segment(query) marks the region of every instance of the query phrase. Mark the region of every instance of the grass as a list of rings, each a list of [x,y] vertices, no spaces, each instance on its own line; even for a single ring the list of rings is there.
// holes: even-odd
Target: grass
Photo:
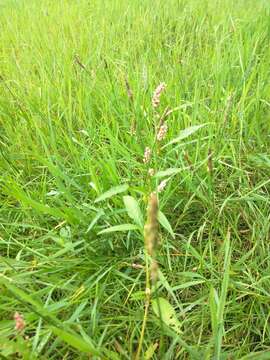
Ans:
[[[58,1],[0,0],[0,167],[0,270],[0,357],[4,359],[165,359],[270,359],[269,291],[270,279],[269,222],[270,179],[269,70],[270,8],[267,0],[204,0],[108,1],[64,0]],[[145,292],[149,258],[144,249],[143,229],[149,196],[164,179],[167,187],[159,194],[160,245],[155,255],[159,268],[159,278],[151,290],[151,300]],[[168,108],[176,110],[166,119],[169,131],[161,142],[154,141],[160,115]],[[154,111],[151,101],[154,90],[163,81],[168,86],[161,96],[159,107]],[[26,325],[23,331],[14,331],[14,312],[22,313]],[[146,146],[152,149],[151,164],[144,164],[143,159]],[[148,168],[154,168],[155,176],[149,176]],[[126,86],[132,91],[133,99],[128,97]]]

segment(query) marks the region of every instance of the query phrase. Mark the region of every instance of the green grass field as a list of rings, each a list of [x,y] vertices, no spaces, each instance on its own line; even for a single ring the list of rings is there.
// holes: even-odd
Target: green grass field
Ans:
[[[266,0],[11,0],[0,0],[0,309],[0,359],[105,359],[168,360],[183,359],[270,360],[270,96],[269,78],[270,74],[270,3]],[[159,211],[150,208],[147,221],[147,205],[153,191],[158,195]],[[164,81],[166,88],[153,99],[154,90]],[[148,242],[154,240],[154,249],[149,250]],[[14,315],[22,317],[15,327]],[[163,125],[164,135],[158,133]]]

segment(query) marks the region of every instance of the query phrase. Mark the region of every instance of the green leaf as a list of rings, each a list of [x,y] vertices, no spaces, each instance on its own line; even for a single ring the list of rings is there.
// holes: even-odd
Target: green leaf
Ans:
[[[21,336],[17,337],[16,341],[14,341],[7,339],[3,339],[1,336],[0,351],[0,359],[4,359],[7,360],[19,358],[28,360],[28,359],[32,360],[36,360],[37,358],[36,354],[31,353],[26,340]],[[39,357],[40,360],[45,358]]]
[[[129,216],[135,223],[141,227],[143,227],[143,223],[144,223],[143,219],[143,215],[140,208],[138,203],[136,199],[135,199],[131,196],[124,196],[123,198],[126,209]]]
[[[99,232],[98,235],[104,234],[106,233],[119,232],[124,231],[137,230],[141,229],[136,225],[132,224],[121,224],[123,225],[118,225],[110,227]]]
[[[41,316],[48,316],[48,312],[47,311],[40,302],[34,299],[27,293],[23,290],[12,284],[11,281],[4,277],[5,276],[0,276],[0,283],[4,284],[7,289],[22,303],[31,304],[34,310],[38,311]]]
[[[165,298],[159,297],[160,298],[153,299],[152,302],[152,308],[157,317],[158,317],[169,327],[173,329],[176,333],[180,334],[181,332],[181,325],[178,319],[177,318],[174,308],[172,306]]]
[[[179,285],[173,286],[172,289],[174,291],[182,289],[184,289],[194,286],[199,285],[206,282],[204,281],[206,280],[193,280],[195,281],[191,281],[184,283],[183,283]]]
[[[40,317],[44,319],[49,323],[58,326],[62,323],[46,308],[45,308],[39,299],[35,299],[23,290],[12,284],[8,279],[0,275],[0,284],[2,284],[12,293],[13,297],[19,301],[20,303],[27,304],[28,307],[31,307],[32,311],[34,312]],[[36,294],[35,297],[37,297]]]
[[[163,147],[164,148],[172,144],[179,142],[193,134],[206,125],[207,124],[200,124],[202,125],[197,125],[189,127],[185,129],[180,132],[179,136],[172,140]]]
[[[170,176],[174,175],[180,172],[181,170],[181,168],[169,168],[163,171],[158,171],[154,176],[154,177],[158,178]]]
[[[69,239],[72,237],[71,230],[72,229],[68,226],[64,226],[66,227],[61,228],[59,233],[60,237],[64,238]]]
[[[270,351],[261,351],[259,352],[253,352],[247,355],[246,355],[239,360],[269,360],[270,358]]]
[[[144,360],[148,360],[152,359],[152,356],[153,358],[155,352],[158,347],[158,343],[157,342],[155,343],[150,344],[150,345],[146,351],[144,355]]]
[[[11,194],[19,201],[24,205],[29,206],[36,210],[37,211],[44,214],[48,214],[57,218],[67,218],[66,214],[57,208],[50,207],[43,204],[29,197],[24,190],[19,188],[19,186],[15,185],[14,185],[12,189],[12,192],[9,188]]]
[[[132,294],[130,298],[132,301],[143,300],[145,297],[145,291],[137,291],[133,293]]]
[[[64,330],[60,329],[56,327],[51,327],[52,332],[56,335],[62,340],[74,348],[82,352],[83,352],[98,356],[100,353],[93,344],[86,342],[83,338],[78,336],[77,334],[73,334]]]
[[[214,339],[215,343],[214,345],[215,351],[215,358],[220,358],[222,350],[223,329],[224,325],[224,314],[225,310],[227,293],[229,284],[230,272],[231,257],[230,238],[230,233],[228,233],[227,238],[225,243],[224,260],[223,278],[221,287],[221,291],[218,305],[217,310],[217,315],[216,319],[217,323],[217,330],[216,335]]]
[[[158,220],[161,225],[170,233],[173,238],[175,238],[175,235],[173,230],[166,216],[160,211],[158,213]]]
[[[218,301],[217,303],[218,296],[217,292],[215,288],[211,287],[210,289],[209,300],[209,304],[211,319],[212,332],[214,337],[216,337],[218,326],[217,314],[218,308]]]
[[[103,210],[99,210],[98,212],[91,222],[86,231],[86,233],[90,232],[90,231],[95,225],[98,221],[104,214],[104,211]]]
[[[120,360],[123,358],[119,358],[121,357],[115,352],[107,349],[103,349],[103,353],[108,357],[105,359],[114,360]]]
[[[120,193],[124,192],[128,190],[129,186],[128,184],[124,184],[122,185],[121,185],[114,187],[100,195],[97,199],[96,197],[95,203],[97,203],[103,201],[112,197]]]

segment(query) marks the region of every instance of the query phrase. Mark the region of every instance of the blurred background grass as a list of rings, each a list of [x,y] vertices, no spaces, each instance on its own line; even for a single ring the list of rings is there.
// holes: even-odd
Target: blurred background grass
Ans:
[[[153,91],[160,82],[167,82],[166,92],[162,96],[160,109],[180,107],[168,119],[168,133],[165,144],[177,136],[181,130],[194,125],[207,124],[193,136],[161,150],[154,164],[157,171],[176,168],[180,171],[169,180],[165,190],[160,195],[160,208],[167,218],[176,237],[161,229],[162,243],[158,260],[164,278],[156,293],[167,298],[174,307],[183,331],[180,337],[163,328],[154,313],[150,314],[143,345],[143,353],[159,344],[149,359],[225,358],[239,359],[250,353],[268,351],[269,345],[269,151],[269,40],[270,36],[269,5],[267,1],[196,0],[118,1],[33,1],[0,1],[0,124],[1,176],[0,241],[2,292],[0,330],[4,345],[0,345],[3,357],[16,353],[30,357],[83,359],[83,344],[77,346],[59,331],[73,332],[102,352],[96,358],[131,358],[136,351],[143,315],[144,270],[132,269],[132,263],[143,263],[143,239],[139,231],[98,235],[104,229],[129,222],[121,193],[98,203],[93,202],[103,193],[121,184],[128,184],[130,193],[145,211],[147,197],[162,178],[148,178],[143,159],[144,149],[153,143],[156,118],[151,103]],[[14,334],[12,317],[16,310],[24,314],[28,338]],[[133,92],[134,103],[130,104],[125,87],[126,78]],[[230,248],[232,259],[224,265],[226,246]],[[270,355],[260,353],[255,359],[267,359]],[[209,173],[209,153],[214,171]],[[135,133],[130,131],[133,122],[137,125]],[[217,335],[216,319],[222,329]],[[224,313],[218,307],[225,300]],[[229,276],[227,287],[224,274]]]

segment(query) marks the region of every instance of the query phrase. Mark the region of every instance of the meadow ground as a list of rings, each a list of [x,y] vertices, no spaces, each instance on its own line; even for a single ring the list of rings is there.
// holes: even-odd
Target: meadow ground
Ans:
[[[267,0],[143,0],[90,0],[0,0],[0,7],[0,189],[0,340],[0,357],[4,359],[237,359],[270,359],[270,285],[269,212],[270,188],[269,119],[270,93],[269,82],[270,6]],[[159,203],[159,240],[154,253],[144,246],[144,225],[149,195],[158,189]],[[153,100],[154,91],[163,81],[167,87]],[[149,285],[154,263],[157,277]]]

